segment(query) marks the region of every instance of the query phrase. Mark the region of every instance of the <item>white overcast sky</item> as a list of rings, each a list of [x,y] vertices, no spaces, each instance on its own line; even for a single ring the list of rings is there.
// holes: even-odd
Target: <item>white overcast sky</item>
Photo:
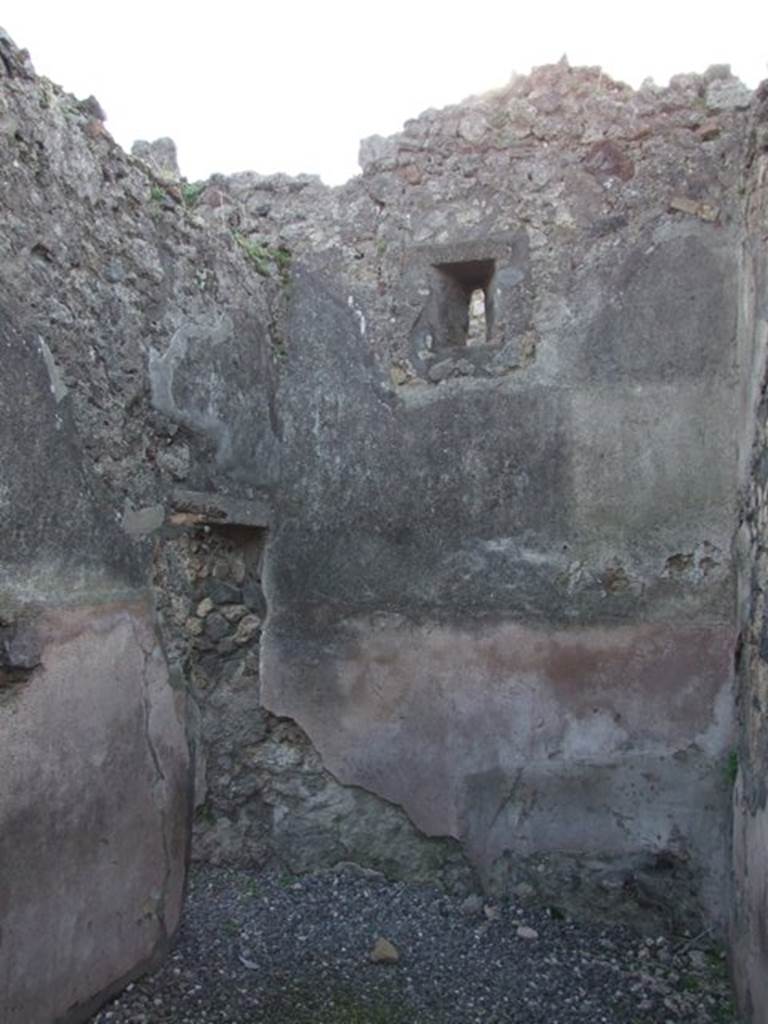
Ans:
[[[483,2],[443,0],[355,0],[254,0],[250,2],[145,0],[2,0],[0,23],[18,44],[30,50],[36,70],[82,98],[94,93],[107,112],[110,132],[127,149],[134,139],[170,135],[177,143],[182,173],[191,179],[242,170],[320,173],[326,182],[339,183],[357,172],[357,148],[360,137],[397,132],[405,120],[432,106],[441,106],[506,83],[513,72],[556,61],[566,52],[571,64],[599,64],[613,76],[637,86],[646,76],[664,84],[675,72],[702,71],[711,63],[728,63],[751,88],[768,75],[768,1],[608,0],[487,0]]]

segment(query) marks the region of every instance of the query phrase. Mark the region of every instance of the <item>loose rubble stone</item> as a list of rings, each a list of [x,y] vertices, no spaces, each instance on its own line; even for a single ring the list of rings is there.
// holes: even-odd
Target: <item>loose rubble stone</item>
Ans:
[[[708,108],[718,110],[744,109],[749,107],[753,94],[737,78],[714,80],[706,89],[706,102]]]
[[[719,208],[708,203],[692,200],[685,197],[675,196],[670,199],[669,206],[670,210],[686,213],[699,217],[704,221],[714,222],[718,219],[719,213]]]
[[[190,616],[185,621],[185,631],[192,636],[201,636],[204,630],[204,624],[199,617]]]
[[[446,379],[451,376],[454,370],[454,360],[446,359],[433,364],[428,371],[428,377],[430,381],[438,383]]]
[[[697,135],[704,141],[710,141],[718,137],[722,130],[720,123],[716,118],[708,118],[704,123],[697,128]]]
[[[214,641],[220,640],[228,633],[230,626],[226,619],[219,612],[210,612],[205,619],[205,634]]]
[[[234,638],[237,644],[244,644],[248,642],[258,633],[261,628],[261,621],[257,615],[246,615],[238,623]]]
[[[465,140],[471,143],[477,143],[483,138],[487,131],[489,126],[486,120],[480,112],[473,111],[462,119],[459,125],[459,134]]]
[[[376,941],[370,955],[371,960],[375,963],[393,964],[399,962],[400,954],[394,945],[387,938],[379,937]]]
[[[177,181],[180,177],[175,143],[171,138],[163,137],[152,141],[138,140],[134,142],[131,150],[132,154],[145,162],[161,177],[170,181]],[[104,120],[103,115],[99,120]]]
[[[242,591],[237,587],[232,584],[219,579],[215,579],[208,584],[208,596],[214,604],[238,604],[242,598]]]
[[[231,623],[239,621],[247,613],[247,609],[245,605],[237,604],[223,605],[220,610],[222,615]]]

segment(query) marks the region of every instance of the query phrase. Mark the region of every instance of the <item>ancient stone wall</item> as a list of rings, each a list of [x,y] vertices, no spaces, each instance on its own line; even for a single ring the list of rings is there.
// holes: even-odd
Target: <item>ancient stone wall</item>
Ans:
[[[237,643],[236,616],[255,613],[236,596],[209,608],[211,559],[185,564],[187,597],[176,609],[179,662],[194,681],[200,719],[197,855],[262,863],[274,856],[293,866],[352,858],[402,873],[423,863],[401,806],[423,834],[455,840],[485,883],[627,915],[633,902],[690,924],[702,907],[719,920],[727,856],[727,758],[730,751],[734,573],[729,553],[736,512],[736,298],[747,93],[722,67],[635,93],[594,71],[556,66],[457,108],[423,114],[392,140],[371,139],[362,146],[363,176],[336,190],[311,179],[247,174],[213,179],[198,189],[193,213],[212,228],[232,233],[256,271],[278,284],[273,333],[279,485],[258,452],[236,465],[237,476],[266,507],[262,582],[269,619],[246,650]],[[183,359],[163,358],[164,385],[152,384],[156,407],[193,430],[195,416],[163,399],[163,388],[222,374],[205,363],[203,346]],[[383,796],[360,844],[343,812],[351,794]],[[274,715],[291,719],[273,753]],[[469,305],[481,296],[482,323],[469,328]],[[255,643],[261,646],[261,680],[256,679]]]
[[[170,679],[149,583],[155,542],[141,539],[163,496],[192,473],[214,474],[208,466],[233,451],[223,432],[198,439],[151,412],[147,358],[153,346],[196,329],[224,340],[236,333],[253,357],[221,399],[231,412],[240,386],[255,394],[244,416],[259,418],[267,403],[260,385],[270,366],[264,291],[229,235],[221,245],[187,214],[183,193],[162,188],[139,161],[126,157],[105,132],[96,101],[80,102],[34,74],[25,54],[0,32],[0,135],[3,157],[0,179],[0,350],[0,741],[0,1019],[11,1024],[85,1019],[104,995],[163,955],[179,921],[189,840],[192,780],[186,735],[187,697],[183,678]]]
[[[9,1024],[83,1018],[97,995],[162,955],[179,919],[187,845],[189,768],[184,730],[184,696],[170,688],[148,594],[129,544],[100,498],[98,485],[83,459],[68,403],[44,340],[18,327],[4,307],[0,315],[2,473],[0,487],[0,768],[4,780],[0,800],[0,1018]]]
[[[483,880],[608,909],[635,899],[645,906],[674,908],[680,923],[696,917],[702,895],[709,915],[722,921],[728,828],[726,762],[732,743],[732,657],[735,638],[734,571],[729,552],[736,516],[737,284],[747,92],[721,68],[635,93],[594,71],[556,65],[460,107],[424,114],[393,139],[363,144],[363,177],[332,191],[313,181],[243,175],[210,182],[198,201],[202,219],[231,226],[254,247],[289,248],[293,254],[277,392],[284,464],[265,551],[264,584],[269,614],[261,641],[262,700],[271,711],[299,722],[336,778],[402,805],[423,833],[455,838]],[[483,297],[485,331],[469,330],[469,304]]]
[[[78,101],[34,74],[25,56],[0,34],[0,134],[8,157],[1,174],[0,336],[14,368],[0,383],[3,444],[0,519],[0,716],[8,791],[0,797],[1,901],[16,953],[6,970],[10,1021],[85,1014],[88,1003],[157,954],[178,921],[189,798],[195,806],[193,857],[300,871],[351,860],[392,874],[516,891],[517,896],[634,920],[643,927],[721,925],[726,918],[734,732],[734,653],[739,625],[760,626],[760,458],[750,458],[754,374],[764,343],[764,169],[748,92],[723,68],[634,91],[589,68],[544,67],[496,92],[410,121],[400,135],[362,144],[362,176],[335,190],[310,177],[239,175],[192,184],[176,178],[168,143],[125,156],[108,136],[96,100]],[[737,949],[745,951],[739,989],[759,1007],[762,770],[759,643],[751,633],[742,648],[740,777],[736,789]],[[47,976],[25,989],[41,912],[60,922]],[[741,493],[754,463],[751,517],[740,564],[731,556]],[[736,616],[737,573],[756,555],[755,598]],[[107,912],[125,922],[101,957],[87,944]],[[18,850],[40,850],[32,872]],[[100,880],[89,902],[78,886]],[[62,857],[70,884],[56,888]],[[139,866],[124,885],[124,858]]]
[[[744,496],[743,516],[738,539],[741,584],[740,602],[741,634],[738,696],[739,737],[730,768],[734,785],[734,913],[731,932],[733,970],[739,999],[748,1021],[757,1023],[768,1018],[768,671],[768,605],[768,571],[766,543],[768,528],[768,385],[765,360],[768,349],[768,91],[764,84],[755,101],[746,176],[747,231],[743,251],[742,298],[742,370],[743,392],[742,492]]]

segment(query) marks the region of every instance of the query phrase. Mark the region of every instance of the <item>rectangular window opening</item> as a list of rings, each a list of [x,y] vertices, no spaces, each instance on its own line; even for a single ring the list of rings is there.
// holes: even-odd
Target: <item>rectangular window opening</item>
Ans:
[[[495,271],[495,261],[491,259],[438,264],[434,265],[438,275],[439,286],[437,295],[438,347],[466,347],[490,344],[493,336],[493,315],[491,285]]]

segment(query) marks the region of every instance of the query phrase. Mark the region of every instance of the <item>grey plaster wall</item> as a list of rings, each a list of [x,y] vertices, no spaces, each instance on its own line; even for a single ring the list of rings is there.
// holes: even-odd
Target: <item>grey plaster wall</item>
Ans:
[[[184,725],[185,695],[171,688],[148,593],[135,553],[99,495],[99,486],[83,461],[68,399],[57,389],[52,360],[39,339],[24,334],[0,308],[0,356],[4,368],[0,393],[0,705],[0,1017],[9,1024],[46,1024],[54,1020],[83,1020],[114,986],[155,962],[165,951],[179,921],[187,851],[189,766]]]
[[[28,60],[4,37],[2,44],[0,138],[7,155],[2,171],[3,229],[0,239],[0,274],[4,304],[33,338],[40,338],[56,369],[59,393],[67,393],[86,462],[103,487],[113,518],[162,502],[174,487],[226,491],[225,469],[248,464],[256,450],[265,479],[273,461],[272,358],[269,299],[264,282],[230,231],[205,226],[189,204],[179,181],[171,182],[117,146],[93,108],[35,74]],[[146,570],[152,558],[149,545],[139,554]],[[190,359],[199,365],[196,380],[190,381]],[[153,387],[159,410],[152,408]],[[165,412],[178,413],[178,423]]]
[[[316,863],[331,863],[346,851],[377,866],[394,808],[422,832],[457,845],[487,886],[504,885],[585,910],[645,915],[647,927],[692,925],[701,915],[723,923],[728,852],[736,574],[730,551],[738,514],[740,285],[743,212],[740,189],[747,142],[750,96],[723,66],[634,91],[593,70],[559,64],[443,111],[426,111],[394,137],[363,142],[360,177],[335,190],[313,179],[247,173],[205,182],[194,211],[210,228],[234,230],[257,261],[290,249],[292,260],[276,308],[275,425],[280,467],[276,485],[255,441],[252,460],[239,466],[240,479],[265,488],[272,509],[261,576],[268,614],[258,637],[261,710],[291,719],[322,761],[324,800],[277,797],[269,744],[230,735],[211,711],[232,690],[226,660],[196,653],[200,640],[185,641],[199,693],[210,784],[198,820],[198,848],[207,856],[282,857],[277,822],[295,820]],[[369,820],[370,847],[347,839],[336,814],[339,783],[384,799]],[[305,795],[320,783],[298,739],[282,748]],[[204,594],[204,567],[186,574],[195,587],[183,610],[208,649],[214,646],[194,607]],[[485,296],[486,335],[463,340],[469,297],[478,287]],[[391,847],[410,851],[401,828]],[[408,854],[387,862],[401,872]]]
[[[151,412],[150,351],[160,359],[175,337],[195,338],[205,330],[221,345],[239,343],[253,356],[236,379],[244,389],[271,369],[262,325],[269,321],[261,285],[230,235],[221,240],[193,222],[180,190],[167,191],[139,161],[123,154],[107,134],[98,104],[81,103],[35,73],[26,55],[0,31],[0,135],[3,151],[0,268],[0,747],[0,1018],[13,1024],[84,1020],[112,992],[163,956],[179,923],[189,842],[192,784],[187,737],[188,695],[176,672],[172,681],[160,637],[150,579],[155,543],[143,531],[175,486],[206,487],[237,446],[206,427],[195,434]],[[269,417],[266,388],[248,406],[252,423]],[[248,310],[235,300],[218,305],[218,292],[238,295]],[[239,395],[235,384],[226,393],[234,410]],[[233,413],[227,438],[241,429]]]
[[[530,863],[542,857],[564,889],[598,903],[655,887],[680,924],[701,914],[722,925],[725,918],[730,796],[726,767],[733,740],[733,655],[737,632],[731,540],[737,523],[739,188],[746,135],[743,93],[728,113],[714,110],[707,96],[726,71],[679,80],[663,95],[636,94],[585,71],[558,67],[460,108],[426,114],[374,151],[347,194],[379,206],[374,218],[332,228],[320,207],[307,234],[323,256],[301,251],[293,273],[278,396],[285,459],[263,574],[269,612],[261,642],[261,696],[268,710],[298,721],[335,777],[395,802],[428,835],[454,837],[486,884],[548,884]],[[507,283],[500,291],[487,279],[498,334],[473,347],[456,340],[461,288],[490,260]],[[293,236],[290,212],[276,187],[253,181],[228,185],[233,208],[255,232],[241,188],[259,190],[283,213],[272,241]],[[526,112],[525,147],[499,140]],[[404,174],[406,152],[420,170]]]
[[[493,93],[411,120],[399,135],[362,144],[362,176],[335,190],[310,177],[235,175],[192,187],[119,151],[97,110],[36,77],[26,57],[0,32],[0,135],[8,153],[0,246],[0,332],[13,372],[2,378],[3,466],[0,488],[1,767],[8,778],[0,852],[13,885],[0,889],[9,1020],[83,1017],[91,1001],[157,955],[178,921],[190,786],[183,724],[194,742],[195,857],[306,870],[350,859],[397,874],[516,890],[518,896],[678,929],[727,917],[735,651],[740,625],[761,621],[759,599],[747,605],[731,549],[750,466],[750,419],[764,330],[759,118],[750,142],[750,95],[721,67],[636,92],[593,69],[541,68]],[[737,787],[737,925],[744,1005],[761,1006],[761,716],[744,713]],[[464,338],[470,295],[484,292],[487,331]],[[36,922],[45,914],[56,919],[42,982]],[[119,918],[112,946],[93,948],[106,913]],[[753,169],[746,233],[741,185],[747,157]],[[67,891],[58,888],[50,836],[67,873]],[[749,699],[762,686],[757,668],[739,682]]]
[[[766,450],[768,443],[768,400],[766,396],[766,354],[768,350],[768,259],[766,251],[766,231],[768,227],[768,93],[764,85],[758,92],[754,110],[746,179],[747,232],[741,293],[742,321],[742,413],[743,435],[741,450],[743,509],[738,541],[740,577],[740,609],[741,635],[738,701],[739,735],[733,763],[734,783],[734,902],[731,926],[732,970],[745,1019],[756,1024],[768,1018],[768,683],[766,625],[768,580],[765,547],[768,518]]]
[[[337,779],[368,789],[403,807],[422,832],[457,838],[488,884],[507,861],[512,883],[528,877],[523,865],[532,854],[602,859],[603,874],[626,879],[667,859],[695,874],[709,913],[718,918],[725,867],[728,801],[723,765],[732,741],[733,576],[727,549],[734,524],[733,392],[716,374],[704,381],[699,367],[678,385],[637,384],[631,374],[611,387],[527,379],[457,382],[392,395],[365,350],[357,322],[332,284],[301,275],[295,280],[288,363],[283,382],[284,431],[292,444],[293,481],[283,481],[267,556],[265,583],[270,612],[262,642],[262,696],[269,710],[298,720]],[[732,294],[727,346],[732,344],[735,273],[726,258]],[[717,281],[704,271],[697,292],[703,298]]]

